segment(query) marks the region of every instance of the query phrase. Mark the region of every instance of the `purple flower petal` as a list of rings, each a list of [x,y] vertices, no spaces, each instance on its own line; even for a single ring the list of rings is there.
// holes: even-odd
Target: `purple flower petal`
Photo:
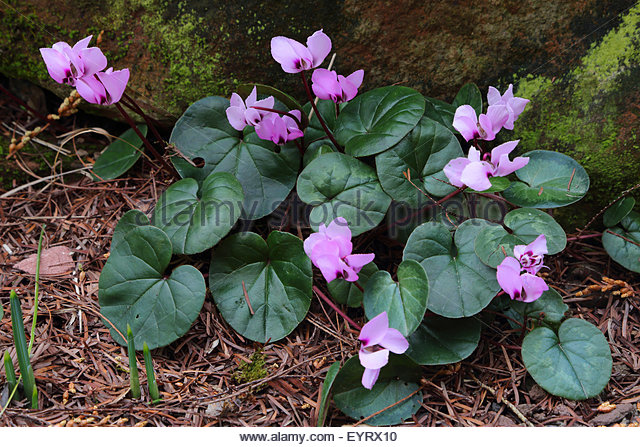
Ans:
[[[330,256],[316,256],[313,261],[314,265],[319,268],[325,280],[329,283],[337,278],[343,274],[343,269],[340,264],[340,260],[335,256]]]
[[[379,377],[380,369],[365,368],[365,370],[363,374],[361,384],[367,389],[371,390]]]
[[[461,176],[464,169],[470,162],[467,158],[463,157],[459,157],[452,160],[445,166],[443,170],[450,183],[457,187],[461,187],[465,185],[461,180]]]
[[[111,69],[106,70],[108,71],[97,73],[97,76],[107,92],[107,102],[104,104],[113,104],[119,102],[126,88],[130,74],[128,69],[114,71]]]
[[[383,338],[378,344],[394,353],[398,354],[402,354],[407,350],[409,346],[408,342],[401,332],[393,328],[389,328],[385,333]]]
[[[376,254],[370,253],[368,254],[352,254],[345,257],[346,263],[358,273],[363,267],[373,261]]]
[[[499,145],[494,148],[491,152],[491,162],[494,166],[498,166],[501,156],[506,154],[507,155],[511,153],[516,147],[520,140],[514,140]]]
[[[369,369],[380,369],[388,363],[389,354],[389,350],[385,349],[381,349],[376,351],[369,351],[363,348],[359,349],[359,359],[362,366]]]
[[[483,191],[488,189],[491,187],[491,183],[488,178],[492,174],[493,170],[488,162],[470,162],[463,170],[460,178],[463,184],[468,186],[477,191]]]
[[[490,86],[488,90],[487,96],[488,104],[490,107],[492,105],[501,103],[502,99],[502,97],[499,91],[494,87]]]
[[[364,347],[369,347],[378,344],[384,337],[389,328],[387,312],[385,311],[370,320],[363,326],[358,338],[362,343]]]
[[[521,274],[521,276],[524,292],[524,296],[519,300],[526,302],[532,302],[538,299],[549,287],[542,278],[533,275],[528,273]]]
[[[107,101],[107,93],[102,83],[94,77],[87,77],[76,80],[76,88],[81,97],[90,103],[97,104],[105,104]]]
[[[313,65],[309,68],[314,68],[319,66],[324,60],[331,50],[332,45],[329,37],[321,30],[317,31],[307,39],[307,47],[312,57]]]
[[[312,68],[313,64],[313,57],[308,48],[296,41],[282,36],[278,36],[271,39],[271,52],[272,56],[281,66],[284,71],[288,73],[297,73]]]
[[[512,257],[506,257],[497,268],[497,280],[502,289],[513,299],[519,299],[521,296],[523,287],[520,272],[521,266],[517,259]]]
[[[462,105],[456,109],[452,125],[463,137],[467,141],[471,140],[479,135],[477,124],[478,122],[476,113],[472,106],[468,105]]]
[[[527,165],[529,161],[529,157],[517,157],[512,161],[509,160],[509,156],[504,153],[501,157],[495,172],[494,173],[495,176],[505,176],[510,174]]]
[[[52,79],[59,83],[65,83],[66,80],[72,76],[68,59],[61,53],[52,48],[39,48],[48,71]]]
[[[95,47],[83,49],[79,52],[79,58],[82,62],[83,67],[82,72],[83,70],[82,76],[91,76],[95,74],[104,69],[107,65],[107,59],[99,48]]]

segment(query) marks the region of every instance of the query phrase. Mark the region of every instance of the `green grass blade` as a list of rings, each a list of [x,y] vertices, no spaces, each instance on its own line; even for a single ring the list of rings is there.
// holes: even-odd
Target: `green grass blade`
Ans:
[[[130,372],[130,382],[131,394],[134,399],[140,398],[141,394],[137,364],[135,350],[134,339],[131,328],[127,325],[127,346],[129,360]]]
[[[21,374],[22,373],[24,390],[27,397],[32,397],[35,380],[29,357],[28,348],[26,339],[22,312],[19,298],[13,289],[10,294],[11,314],[14,343],[15,347]]]
[[[321,393],[321,398],[318,413],[317,426],[320,427],[324,426],[325,421],[330,401],[330,394],[331,388],[336,377],[340,369],[340,362],[336,361],[331,365],[326,374],[325,379],[323,383]]]
[[[14,390],[15,387],[17,387],[17,381],[15,371],[12,360],[8,352],[9,351],[5,351],[3,358],[6,377],[7,383],[10,390]],[[6,402],[9,403],[11,399]]]
[[[37,321],[39,298],[39,285],[40,269],[42,246],[42,242],[44,237],[45,225],[44,223],[42,226],[38,244],[37,254],[36,269],[35,280],[34,303],[34,308],[32,322],[32,326],[30,335],[30,339],[28,347],[28,353],[30,357],[33,345],[35,336],[35,332]]]
[[[32,404],[32,409],[38,409],[38,393],[37,388],[34,384],[32,398],[31,400]]]
[[[160,401],[160,397],[154,371],[153,366],[151,355],[147,344],[144,341],[143,348],[143,352],[149,392],[153,404]]]

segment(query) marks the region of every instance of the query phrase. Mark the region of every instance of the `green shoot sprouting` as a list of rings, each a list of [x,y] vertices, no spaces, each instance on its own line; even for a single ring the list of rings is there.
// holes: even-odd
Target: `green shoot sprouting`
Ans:
[[[151,355],[147,344],[144,341],[143,348],[143,352],[149,392],[152,402],[152,403],[156,403],[160,401],[160,397],[154,371],[153,366]]]
[[[7,382],[10,390],[12,390],[17,387],[17,381],[15,371],[12,360],[10,356],[8,351],[5,351],[3,358],[4,365]]]
[[[40,268],[42,247],[43,237],[44,239],[45,223],[42,226],[38,244],[37,254],[36,269],[35,279],[34,302],[34,306],[32,322],[32,326],[30,335],[30,339],[28,347],[28,354],[30,357],[34,341],[38,313],[39,295],[39,284]]]
[[[14,343],[15,347],[23,383],[24,390],[27,397],[33,399],[34,393],[34,388],[36,387],[34,373],[30,361],[23,320],[22,310],[20,305],[20,301],[15,291],[12,290],[10,294],[11,314]],[[37,408],[37,399],[34,403],[32,399],[32,407]]]
[[[127,344],[129,361],[130,373],[130,385],[131,393],[132,397],[136,399],[140,398],[141,394],[135,351],[134,338],[129,324],[127,324]]]

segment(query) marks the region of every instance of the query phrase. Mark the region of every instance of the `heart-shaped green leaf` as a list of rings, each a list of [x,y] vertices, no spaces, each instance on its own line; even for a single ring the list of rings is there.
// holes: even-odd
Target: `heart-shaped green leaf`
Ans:
[[[566,234],[560,225],[548,214],[537,209],[529,208],[521,208],[509,212],[504,219],[504,224],[514,232],[508,233],[502,226],[493,226],[484,228],[478,235],[475,242],[475,251],[477,255],[484,263],[493,268],[497,267],[506,256],[514,256],[513,248],[517,245],[526,245],[532,242],[541,234],[546,235],[548,252],[552,255],[560,252],[566,247]]]
[[[130,230],[112,248],[109,258],[102,271],[99,281],[99,302],[102,314],[114,340],[125,346],[127,340],[120,335],[125,334],[129,323],[133,332],[136,349],[142,349],[143,342],[147,343],[151,349],[168,345],[186,333],[199,314],[205,298],[206,287],[202,274],[192,266],[182,265],[173,270],[169,277],[165,278],[165,271],[171,259],[172,250],[169,238],[163,231],[155,227],[146,225]]]
[[[582,166],[569,156],[556,152],[540,150],[534,150],[523,155],[530,158],[527,165],[515,172],[520,182],[513,182],[503,194],[506,199],[519,206],[537,208],[553,208],[565,206],[580,200],[587,192],[590,184],[588,175]]]
[[[136,162],[142,154],[142,141],[138,136],[133,129],[128,129],[109,145],[96,161],[93,167],[93,171],[96,179],[110,180],[118,177],[128,171]],[[142,134],[146,137],[147,131],[147,126],[139,124],[138,128]]]
[[[241,184],[244,192],[243,219],[256,219],[272,212],[288,195],[295,183],[299,167],[300,159],[299,151],[292,143],[279,147],[269,141],[261,140],[250,126],[245,128],[244,132],[239,132],[229,125],[225,112],[229,105],[229,100],[219,97],[207,97],[192,104],[177,122],[172,132],[170,140],[183,155],[191,160],[200,159],[204,160],[204,166],[200,168],[194,166],[180,156],[172,157],[172,162],[181,176],[195,178],[200,184],[211,172],[227,172],[236,177]]]
[[[333,299],[338,303],[352,307],[360,307],[363,299],[363,293],[353,282],[349,282],[341,278],[337,278],[326,285]],[[365,289],[368,281],[374,273],[378,272],[378,268],[374,262],[370,262],[369,264],[366,264],[358,274],[358,284]]]
[[[599,329],[586,321],[574,318],[566,320],[559,328],[557,336],[554,331],[546,327],[539,327],[530,332],[523,341],[522,348],[522,355],[525,366],[530,374],[539,385],[551,394],[574,400],[581,400],[596,396],[603,390],[609,380],[612,368],[612,359],[610,349],[606,339]]]
[[[138,210],[129,210],[119,220],[114,229],[111,244],[112,251],[117,244],[123,240],[125,235],[136,228],[143,226],[150,225],[150,220],[145,214]]]
[[[478,116],[482,113],[483,106],[483,102],[482,95],[477,85],[473,83],[468,83],[463,85],[452,102],[452,106],[454,110],[463,105],[471,105],[475,111]]]
[[[321,396],[318,412],[317,421],[317,426],[320,427],[324,426],[325,421],[330,401],[329,397],[332,385],[337,375],[340,370],[340,362],[336,361],[331,365],[327,371],[325,378],[322,385]]]
[[[511,301],[511,308],[523,316],[526,316],[536,320],[541,318],[546,323],[556,324],[563,320],[565,314],[568,310],[568,306],[563,301],[559,293],[552,288],[550,288],[542,294],[542,296],[533,302],[527,303],[515,300]]]
[[[421,377],[420,367],[405,356],[390,354],[389,363],[381,369],[379,377],[371,390],[364,388],[361,383],[361,379],[364,369],[361,365],[357,356],[350,358],[341,369],[333,384],[333,395],[336,406],[344,413],[351,418],[358,419],[369,417],[375,413],[380,412],[366,421],[366,424],[375,426],[388,425],[396,425],[409,418],[419,409],[422,398],[418,383]]]
[[[345,147],[345,152],[351,156],[359,157],[376,154],[388,149],[400,141],[418,122],[424,113],[425,105],[424,97],[416,91],[410,88],[402,86],[389,86],[372,90],[357,96],[344,107],[339,116],[336,124],[335,137],[338,143]]]
[[[185,178],[171,185],[161,196],[154,211],[153,224],[164,231],[170,237],[174,254],[192,254],[199,253],[212,247],[216,244],[229,232],[240,216],[243,199],[242,185],[231,175],[223,172],[210,174],[199,187],[197,181],[191,178]]]
[[[632,210],[628,215],[621,220],[620,227],[609,228],[603,233],[602,240],[605,249],[611,258],[629,270],[640,273],[640,214]]]
[[[297,184],[297,192],[302,201],[313,206],[310,216],[311,227],[315,230],[323,223],[327,225],[337,217],[342,217],[346,219],[354,237],[377,226],[384,217],[391,201],[388,195],[382,190],[375,171],[368,165],[350,156],[340,153],[329,153],[321,156],[312,161],[299,176]]]
[[[478,345],[481,332],[481,323],[477,317],[450,319],[435,315],[429,315],[409,338],[409,349],[406,354],[419,365],[442,365],[459,362],[471,355]]]
[[[407,338],[420,324],[426,312],[429,294],[429,283],[425,271],[417,261],[411,260],[405,260],[399,266],[397,271],[398,283],[393,280],[387,271],[379,271],[373,275],[367,283],[364,290],[363,306],[368,319],[372,319],[383,312],[387,312],[390,327],[397,329]]]
[[[231,235],[216,247],[212,256],[209,279],[210,289],[214,300],[224,319],[238,332],[243,336],[262,343],[277,341],[292,332],[305,317],[310,305],[312,293],[312,273],[311,262],[304,252],[302,240],[288,233],[274,231],[269,234],[266,241],[254,233],[242,233]]]
[[[394,200],[405,203],[412,208],[418,208],[424,205],[428,200],[416,186],[431,195],[439,197],[444,196],[457,189],[441,179],[444,175],[442,170],[451,159],[463,156],[460,145],[456,137],[442,125],[429,118],[423,117],[415,127],[397,144],[390,149],[376,156],[376,165],[378,177],[383,188]],[[403,172],[408,172],[410,180],[406,178]]]
[[[453,241],[447,227],[439,223],[426,223],[419,226],[410,236],[404,251],[403,259],[412,259],[420,262],[429,279],[430,293],[428,309],[437,314],[451,318],[459,318],[475,315],[488,305],[500,288],[496,278],[496,271],[483,263],[475,253],[474,244],[476,237],[481,230],[490,224],[482,219],[469,219],[458,226]]]
[[[626,197],[618,201],[608,209],[605,212],[603,216],[603,221],[604,225],[608,227],[612,227],[616,225],[621,222],[623,218],[627,216],[633,209],[636,201],[633,197]]]
[[[436,121],[446,127],[455,134],[457,132],[452,125],[455,114],[456,108],[450,104],[434,98],[425,97],[426,102],[424,116]]]

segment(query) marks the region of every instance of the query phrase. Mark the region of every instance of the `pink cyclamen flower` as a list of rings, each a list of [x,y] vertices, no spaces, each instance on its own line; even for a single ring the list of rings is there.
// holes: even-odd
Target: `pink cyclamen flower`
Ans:
[[[492,105],[488,107],[486,114],[481,114],[478,118],[472,106],[468,105],[462,105],[456,109],[453,122],[453,127],[468,141],[477,138],[484,140],[491,141],[505,124],[509,117],[508,108],[504,105]]]
[[[285,115],[281,116],[276,113],[268,113],[255,127],[256,132],[259,137],[264,140],[270,140],[277,145],[281,145],[287,142],[303,136],[305,134],[300,129],[298,123],[290,116]],[[296,117],[299,122],[301,119],[301,113],[298,109],[287,112]]]
[[[358,339],[362,342],[359,352],[359,359],[361,364],[365,369],[362,378],[362,384],[366,389],[371,389],[377,380],[380,372],[380,369],[388,363],[389,351],[398,354],[404,353],[409,348],[409,343],[399,330],[389,327],[388,315],[385,311],[380,314],[369,321],[363,326]]]
[[[487,98],[489,106],[498,105],[503,105],[507,107],[508,113],[508,118],[504,125],[505,128],[512,131],[514,127],[514,123],[523,111],[529,101],[528,99],[513,96],[513,85],[510,83],[508,88],[502,96],[496,88],[490,86],[488,91]]]
[[[331,282],[340,276],[351,283],[357,281],[360,270],[367,264],[373,261],[375,255],[371,253],[367,254],[352,254],[351,231],[346,220],[339,216],[331,222],[328,227],[321,223],[318,232],[310,235],[304,242],[304,250],[315,266],[319,268],[326,281]]]
[[[497,268],[497,278],[498,282],[504,291],[513,299],[525,302],[532,302],[538,299],[548,287],[544,280],[536,275],[541,268],[544,267],[543,262],[544,254],[547,254],[547,244],[545,235],[541,234],[533,242],[528,245],[517,245],[514,249],[514,253],[515,257],[506,257]]]
[[[358,70],[346,77],[337,74],[335,71],[319,68],[314,71],[312,77],[312,88],[314,93],[318,98],[326,100],[331,100],[337,104],[349,101],[357,95],[358,89],[363,82],[364,70]]]
[[[469,150],[468,157],[459,157],[450,161],[443,170],[448,179],[454,186],[461,187],[466,185],[478,191],[483,191],[491,187],[491,183],[488,177],[497,176],[505,176],[512,173],[526,165],[529,161],[529,157],[516,157],[513,161],[509,160],[509,155],[515,148],[520,140],[514,140],[495,147],[491,152],[491,157],[489,162],[487,153],[481,161],[480,151],[472,146]]]
[[[86,101],[94,104],[107,105],[117,103],[121,98],[127,85],[129,78],[129,69],[114,71],[111,67],[105,71],[97,73],[91,76],[86,76],[77,80],[76,87],[78,92]]]
[[[283,70],[288,73],[297,73],[317,67],[322,63],[331,50],[331,39],[320,29],[307,39],[307,47],[295,40],[282,36],[278,36],[271,39],[271,54],[276,61],[281,64]]]
[[[64,42],[57,42],[50,48],[40,48],[40,51],[50,75],[56,82],[75,86],[77,79],[95,74],[107,66],[107,59],[99,48],[95,47],[87,47],[93,36],[89,36],[77,42],[73,47]]]
[[[255,86],[244,102],[236,92],[231,95],[230,106],[226,110],[226,114],[229,122],[233,128],[241,132],[247,125],[256,126],[269,112],[252,108],[254,106],[273,109],[274,105],[274,97],[272,96],[261,100],[257,100],[257,91]]]

